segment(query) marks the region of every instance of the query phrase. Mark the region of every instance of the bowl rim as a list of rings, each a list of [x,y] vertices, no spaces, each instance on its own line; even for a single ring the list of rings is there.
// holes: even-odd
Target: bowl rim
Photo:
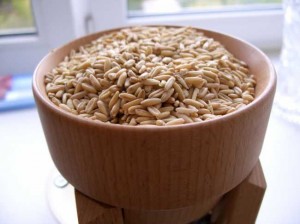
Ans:
[[[267,96],[272,93],[272,89],[276,87],[276,72],[274,67],[267,55],[258,48],[252,44],[242,39],[225,33],[218,32],[213,30],[200,28],[191,26],[169,25],[164,25],[159,24],[155,25],[141,25],[144,27],[168,27],[173,28],[190,27],[205,33],[211,33],[227,37],[248,46],[262,56],[269,70],[269,76],[267,84],[259,96],[255,97],[253,101],[239,110],[213,119],[197,122],[167,126],[147,125],[141,125],[135,126],[116,124],[106,122],[96,121],[78,116],[63,110],[57,106],[48,98],[44,97],[41,89],[38,84],[39,77],[38,73],[39,69],[53,53],[76,42],[79,42],[84,39],[94,37],[94,41],[104,33],[109,33],[123,29],[134,27],[134,25],[125,26],[107,29],[74,39],[52,50],[44,56],[38,64],[34,71],[32,85],[34,97],[40,100],[47,108],[63,117],[85,125],[90,125],[99,128],[118,130],[139,131],[143,130],[148,131],[161,131],[176,130],[188,128],[204,127],[229,121],[238,117],[252,110],[266,100]]]

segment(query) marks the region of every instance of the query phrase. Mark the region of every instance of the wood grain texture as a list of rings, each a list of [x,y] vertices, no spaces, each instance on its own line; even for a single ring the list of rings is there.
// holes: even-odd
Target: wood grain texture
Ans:
[[[124,223],[127,224],[186,224],[191,222],[197,220],[206,214],[208,210],[210,210],[215,207],[215,205],[219,202],[220,198],[219,197],[204,201],[193,206],[178,209],[166,210],[142,210],[128,209],[124,209]]]
[[[260,206],[266,189],[266,183],[260,163],[259,161],[251,173],[242,183],[232,190],[225,195],[220,204],[218,204],[212,217],[212,223],[215,224],[254,224],[259,211]]]
[[[124,224],[123,220],[122,209],[117,208],[102,204],[91,199],[86,196],[77,190],[75,188],[75,195],[77,211],[78,219],[78,223],[81,224]]]
[[[47,97],[43,81],[44,75],[54,67],[68,54],[70,50],[88,42],[110,31],[101,32],[74,41],[49,53],[41,62],[34,73],[33,90],[44,132],[53,161],[60,172],[75,188],[94,199],[115,206],[130,209],[148,209],[153,210],[174,209],[192,206],[204,201],[221,196],[236,186],[247,177],[257,162],[261,149],[274,96],[276,79],[274,70],[268,58],[258,49],[238,39],[211,31],[201,30],[204,34],[217,40],[224,44],[227,49],[237,57],[247,62],[251,71],[257,79],[256,98],[252,103],[243,109],[220,118],[200,123],[187,124],[170,127],[131,127],[95,122],[65,112],[54,105]]]

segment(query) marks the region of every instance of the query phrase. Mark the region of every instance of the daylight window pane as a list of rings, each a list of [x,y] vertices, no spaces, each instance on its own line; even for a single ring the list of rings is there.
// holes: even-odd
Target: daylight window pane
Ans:
[[[29,0],[0,0],[0,35],[9,35],[20,34],[33,33],[36,31],[33,14],[32,10],[31,1]]]
[[[179,13],[201,12],[224,11],[231,11],[252,10],[256,10],[276,8],[280,7],[282,0],[214,0],[210,1],[198,0],[128,0],[128,14],[130,17],[134,16],[161,15]]]

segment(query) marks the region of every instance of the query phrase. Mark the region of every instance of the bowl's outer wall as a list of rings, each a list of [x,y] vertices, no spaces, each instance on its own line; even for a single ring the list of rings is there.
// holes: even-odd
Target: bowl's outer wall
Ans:
[[[175,209],[194,205],[202,201],[207,201],[220,196],[239,184],[250,172],[257,162],[262,146],[275,91],[275,78],[274,69],[264,54],[252,46],[228,36],[204,30],[205,34],[218,40],[233,54],[247,62],[258,83],[256,91],[257,98],[255,102],[240,111],[212,121],[171,127],[127,127],[119,125],[111,125],[85,120],[65,112],[56,107],[47,98],[43,82],[44,75],[54,67],[68,54],[70,50],[90,41],[103,33],[95,34],[73,42],[52,52],[44,58],[37,68],[34,77],[33,90],[43,128],[51,155],[56,166],[63,176],[78,190],[95,199],[118,207],[160,210],[161,209]]]

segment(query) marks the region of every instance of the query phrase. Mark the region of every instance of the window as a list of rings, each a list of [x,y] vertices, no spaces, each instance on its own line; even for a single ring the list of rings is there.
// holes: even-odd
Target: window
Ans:
[[[1,0],[0,3],[0,35],[25,34],[35,33],[36,29],[32,11],[31,2],[30,0]]]
[[[82,24],[78,23],[78,20],[83,20],[83,13],[74,15],[74,7],[79,2],[84,2],[81,0],[31,0],[0,0],[0,59],[1,63],[0,68],[0,75],[30,73],[32,74],[38,62],[52,49],[83,34],[83,29]]]
[[[196,0],[140,0],[128,0],[128,17],[134,17],[152,15],[162,15],[178,13],[204,13],[221,12],[228,11],[232,12],[237,11],[242,11],[272,9],[277,9],[281,7],[281,0],[214,0],[212,1]]]

